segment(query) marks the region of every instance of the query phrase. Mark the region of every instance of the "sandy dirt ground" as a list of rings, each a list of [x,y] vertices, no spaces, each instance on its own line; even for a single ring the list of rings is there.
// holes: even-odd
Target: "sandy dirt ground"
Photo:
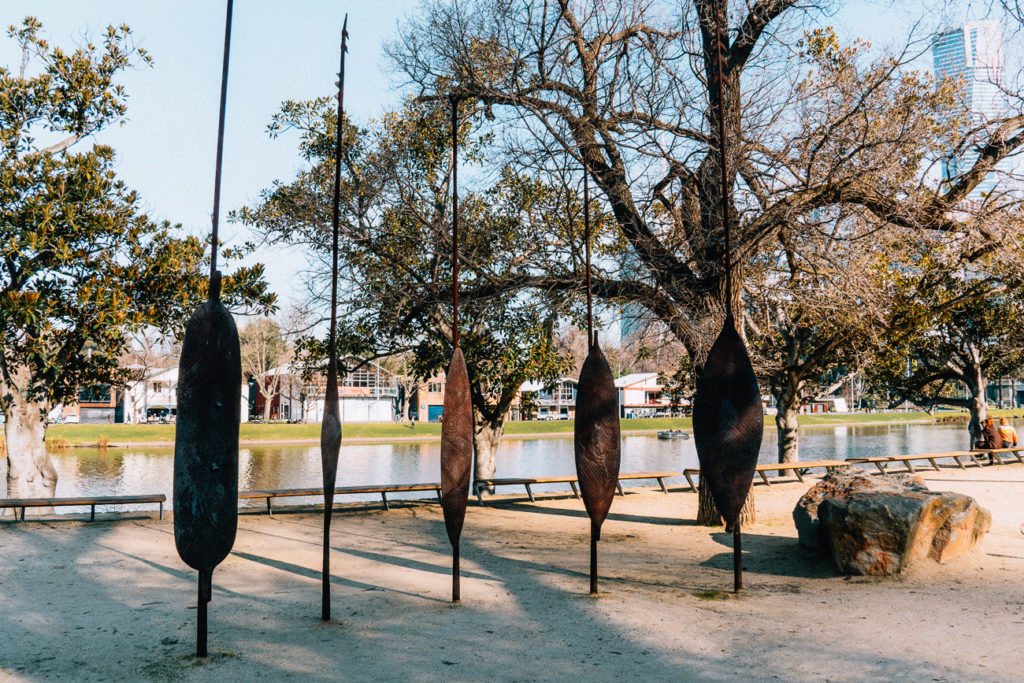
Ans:
[[[144,514],[109,516],[95,522],[60,520],[0,523],[0,680],[404,680],[637,680],[932,681],[1020,680],[1024,675],[1024,505],[1024,464],[925,473],[930,488],[971,494],[993,513],[993,526],[979,552],[942,566],[928,562],[895,579],[843,577],[830,561],[798,546],[790,510],[809,484],[790,483],[756,487],[758,521],[744,531],[746,592],[733,596],[731,535],[695,525],[696,495],[685,491],[636,490],[616,498],[600,544],[601,596],[588,596],[588,523],[580,501],[562,496],[529,501],[516,495],[498,497],[496,505],[470,506],[463,538],[462,605],[450,605],[450,556],[439,505],[423,502],[381,511],[362,506],[337,511],[331,540],[334,622],[320,622],[321,513],[242,514],[234,551],[216,571],[210,612],[209,659],[194,658],[196,578],[175,554],[172,522]]]

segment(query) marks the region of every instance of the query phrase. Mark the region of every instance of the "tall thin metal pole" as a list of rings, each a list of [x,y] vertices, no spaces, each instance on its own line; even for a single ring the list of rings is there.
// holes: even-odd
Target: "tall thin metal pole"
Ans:
[[[452,168],[452,257],[453,279],[453,347],[459,347],[459,269],[458,246],[458,184],[457,179],[458,141],[457,137],[458,133],[458,98],[453,95],[451,101]]]
[[[727,145],[724,113],[725,107],[724,69],[723,65],[726,58],[728,47],[728,38],[726,30],[726,0],[718,0],[715,19],[717,39],[715,60],[717,64],[717,77],[716,81],[718,100],[717,113],[719,132],[721,181],[721,209],[725,241],[726,299],[727,320],[733,320],[732,298],[732,268],[730,227],[728,205]],[[733,532],[734,548],[734,592],[738,593],[743,590],[741,536],[740,527],[738,521]]]
[[[343,135],[343,102],[345,63],[345,54],[347,50],[347,14],[346,14],[342,33],[339,77],[337,125],[335,155],[334,194],[332,216],[332,288],[330,334],[330,352],[332,356],[332,360],[336,360],[335,342],[336,336],[339,231],[340,209],[341,166]]]
[[[333,508],[334,489],[337,472],[337,458],[341,440],[340,419],[337,415],[337,367],[338,363],[336,344],[338,270],[341,176],[343,131],[343,101],[345,62],[345,55],[347,51],[347,17],[346,13],[341,38],[335,156],[334,194],[332,216],[332,267],[331,312],[329,335],[329,361],[324,421],[321,433],[321,448],[324,467],[324,533],[322,555],[322,606],[321,617],[323,621],[329,621],[331,617],[330,572],[330,531]]]
[[[589,175],[584,165],[584,217],[585,239],[586,283],[587,311],[588,349],[593,347],[594,341],[592,301],[591,259],[590,238],[589,190]]]
[[[222,79],[219,108],[218,138],[216,156],[214,197],[212,218],[211,253],[210,279],[212,284],[217,268],[218,236],[219,213],[225,119],[226,101],[232,16],[233,0],[227,0],[225,32],[222,71]]]
[[[723,63],[726,58],[728,42],[725,26],[725,0],[720,0],[716,13],[716,31],[717,35],[716,48],[717,77],[716,81],[718,100],[717,114],[719,131],[721,183],[721,207],[725,241],[726,299],[726,309],[728,315],[732,316],[732,271],[730,226],[728,212],[728,200],[727,147],[724,112],[725,108],[725,96]]]
[[[741,530],[738,522],[733,533],[734,555],[734,592],[738,593],[743,591],[742,564]]]

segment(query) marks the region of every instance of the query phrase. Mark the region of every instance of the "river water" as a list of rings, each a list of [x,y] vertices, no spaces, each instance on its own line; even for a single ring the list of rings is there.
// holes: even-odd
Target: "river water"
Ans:
[[[172,507],[173,449],[141,447],[100,450],[75,448],[51,454],[59,475],[57,497],[164,493]],[[890,424],[882,425],[811,427],[800,429],[800,460],[810,460],[962,450],[968,447],[966,424]],[[440,442],[422,443],[351,444],[342,446],[339,461],[338,485],[398,484],[439,481]],[[317,487],[321,486],[321,463],[319,446],[251,446],[241,449],[239,490]],[[504,439],[498,456],[497,477],[534,477],[574,474],[573,439],[564,438]],[[675,471],[698,466],[693,439],[662,440],[646,436],[623,436],[621,472]],[[776,462],[776,431],[766,430],[759,457],[761,462]],[[378,495],[340,497],[339,501],[380,500]],[[568,485],[543,485],[534,490],[568,490]],[[424,497],[424,493],[389,494],[389,498]],[[318,499],[293,498],[289,503],[315,503]],[[264,505],[259,499],[239,503],[254,506]],[[685,480],[668,480],[669,485],[680,485]]]

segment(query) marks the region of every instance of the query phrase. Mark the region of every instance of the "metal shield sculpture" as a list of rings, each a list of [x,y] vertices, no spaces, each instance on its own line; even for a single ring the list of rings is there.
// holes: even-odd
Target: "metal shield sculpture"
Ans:
[[[322,561],[322,602],[321,619],[328,622],[331,617],[330,574],[330,530],[339,457],[342,436],[338,398],[336,362],[335,353],[332,349],[327,381],[324,411],[321,430],[321,451],[324,499],[324,519]]]
[[[227,1],[211,236],[211,262],[207,301],[198,307],[187,324],[179,366],[174,471],[174,526],[176,547],[183,562],[198,571],[197,656],[207,656],[207,604],[212,598],[212,571],[231,552],[237,528],[238,451],[241,391],[241,369],[239,339],[233,318],[220,300],[221,275],[217,268],[219,206],[232,10],[233,0]]]
[[[597,543],[600,539],[600,530],[614,499],[620,466],[621,450],[618,399],[611,370],[594,334],[592,345],[581,370],[578,384],[574,436],[575,461],[581,494],[591,522],[591,594],[597,594]]]
[[[719,336],[713,345],[698,381],[693,407],[693,430],[700,466],[701,485],[708,487],[715,504],[726,523],[726,531],[734,534],[734,591],[742,591],[742,555],[739,516],[751,487],[763,432],[763,411],[759,389],[745,346],[736,330],[733,317],[729,313]]]
[[[737,526],[740,513],[751,488],[763,432],[763,411],[760,393],[748,354],[731,315],[726,320],[722,330],[712,347],[698,381],[693,407],[693,423],[694,437],[700,463],[701,483],[707,485],[716,506],[726,523],[727,531],[731,531]]]
[[[456,346],[447,372],[443,406],[441,453],[441,502],[446,531],[453,550],[453,569],[452,602],[460,602],[459,544],[465,518],[471,475],[473,447],[473,419],[468,372],[462,350]]]
[[[464,522],[469,491],[473,450],[473,416],[468,371],[463,353],[459,345],[459,282],[457,157],[458,97],[451,95],[452,183],[452,286],[453,313],[452,326],[453,356],[447,371],[443,407],[441,455],[441,503],[447,534],[453,550],[452,602],[460,602],[460,562],[459,543]]]
[[[217,271],[212,280],[208,300],[197,308],[188,322],[180,360],[174,466],[174,528],[177,551],[186,564],[199,572],[197,627],[197,656],[206,656],[206,605],[210,601],[213,569],[231,552],[237,528],[238,455],[241,390],[241,367],[238,334],[232,317],[219,298],[220,275]]]
[[[724,256],[726,315],[722,330],[711,348],[698,380],[693,406],[693,422],[694,438],[700,464],[701,487],[707,486],[716,507],[726,522],[726,530],[733,532],[734,570],[734,591],[742,591],[741,534],[739,516],[751,487],[763,431],[763,412],[759,390],[747,350],[736,328],[732,307],[733,297],[729,205],[728,161],[724,109],[724,75],[729,45],[725,27],[726,2],[718,0],[715,10],[716,38],[712,60],[715,68],[708,75],[718,100],[714,107],[717,120],[721,182],[721,215],[724,237]]]
[[[324,516],[322,562],[322,600],[321,619],[328,622],[331,617],[330,575],[330,530],[337,473],[342,434],[341,429],[337,381],[337,367],[338,363],[336,338],[337,312],[339,222],[343,124],[343,103],[345,60],[347,49],[347,13],[342,30],[340,65],[338,87],[338,109],[335,148],[335,165],[332,219],[332,286],[328,360],[329,364],[326,383],[324,413],[321,430],[321,449],[324,501]]]

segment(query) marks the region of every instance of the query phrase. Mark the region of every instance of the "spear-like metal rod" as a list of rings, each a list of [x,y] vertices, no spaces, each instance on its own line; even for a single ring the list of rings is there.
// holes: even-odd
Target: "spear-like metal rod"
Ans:
[[[447,534],[453,549],[452,602],[460,602],[460,539],[465,517],[472,463],[473,418],[468,371],[463,353],[459,345],[458,304],[459,282],[457,169],[458,163],[458,96],[453,94],[451,100],[452,170],[452,226],[453,316],[452,326],[453,354],[446,375],[444,398],[441,453],[441,502]]]
[[[458,161],[458,98],[454,96],[451,99],[452,170],[452,276],[453,318],[452,327],[453,347],[459,348],[459,267],[458,244],[458,183],[457,179]],[[460,543],[457,539],[453,546],[452,591],[452,602],[459,602],[461,598],[460,577]]]
[[[589,175],[584,156],[584,228],[587,310],[588,353],[579,376],[576,422],[574,430],[574,455],[580,490],[591,524],[590,561],[590,594],[598,595],[598,546],[602,525],[613,501],[621,457],[620,431],[614,381],[609,365],[599,345],[593,321],[590,212],[589,207]]]
[[[330,531],[333,509],[334,490],[341,436],[340,418],[338,414],[337,395],[337,369],[338,363],[336,342],[339,235],[341,178],[343,131],[343,103],[345,60],[347,49],[347,13],[342,28],[338,90],[338,103],[336,133],[334,186],[332,217],[332,265],[331,310],[329,337],[327,391],[321,437],[324,492],[324,528],[322,562],[322,604],[321,617],[323,621],[329,621],[331,617],[330,574]]]
[[[723,63],[726,58],[727,44],[727,36],[724,25],[724,0],[719,2],[716,12],[716,31],[717,35],[715,60],[717,64],[717,73],[716,84],[718,104],[717,113],[719,132],[721,187],[721,207],[725,245],[724,261],[726,280],[726,309],[728,315],[732,315],[732,274],[730,226],[728,214],[728,200],[727,145],[724,112],[725,108],[724,75]]]
[[[592,351],[595,344],[595,336],[593,328],[591,263],[590,232],[589,192],[589,177],[585,164],[584,167],[583,177],[584,183],[584,228],[587,308],[588,352]],[[593,596],[598,594],[598,561],[597,554],[598,550],[597,539],[599,532],[599,527],[595,530],[592,524],[591,532],[590,555],[590,592]]]
[[[222,80],[219,105],[219,119],[215,171],[214,195],[212,219],[210,279],[212,283],[217,266],[219,213],[225,120],[231,28],[233,0],[228,0],[227,5],[222,70]]]
[[[584,221],[585,243],[586,281],[587,313],[588,345],[588,350],[593,347],[593,340],[594,336],[593,325],[592,300],[591,258],[590,239],[589,189],[589,177],[586,169],[584,166]]]
[[[724,63],[727,55],[728,39],[725,27],[725,0],[720,0],[717,5],[715,18],[717,39],[715,59],[717,70],[716,86],[718,103],[717,114],[719,133],[721,188],[721,212],[723,224],[725,247],[724,259],[726,282],[726,302],[727,320],[733,320],[732,295],[732,265],[730,225],[728,209],[729,203],[729,186],[727,170],[727,145],[725,123],[725,112]],[[734,592],[738,593],[742,591],[743,584],[742,578],[741,539],[740,525],[737,521],[734,531]]]
[[[452,165],[452,258],[453,280],[453,320],[452,325],[453,347],[459,347],[459,269],[458,246],[458,183],[457,179],[458,157],[458,100],[457,96],[451,96],[451,103]]]
[[[235,520],[224,518],[210,536],[214,540],[205,547],[185,553],[191,559],[190,566],[202,565],[198,570],[196,652],[198,657],[207,657],[208,615],[207,605],[211,598],[212,569],[229,550],[234,540]],[[226,114],[226,100],[228,80],[231,30],[233,10],[233,0],[227,0],[225,26],[215,170],[211,239],[211,254],[208,296],[211,306],[219,305],[220,275],[217,270],[218,236],[224,133]],[[188,529],[193,533],[188,535],[183,527],[180,537],[183,545],[190,543],[206,529]],[[190,526],[179,522],[178,518],[187,519],[186,502],[178,506],[182,513],[176,517],[176,545],[179,540],[178,526]],[[186,409],[182,427],[187,427],[190,423]],[[189,371],[183,367],[182,375],[187,378]],[[183,350],[182,358],[192,357]],[[188,438],[181,438],[182,445],[188,442]],[[228,326],[233,333],[234,326],[232,321]],[[234,456],[237,470],[237,448]],[[187,341],[186,346],[195,346]],[[196,545],[204,546],[201,540]],[[183,384],[188,385],[187,379]]]

